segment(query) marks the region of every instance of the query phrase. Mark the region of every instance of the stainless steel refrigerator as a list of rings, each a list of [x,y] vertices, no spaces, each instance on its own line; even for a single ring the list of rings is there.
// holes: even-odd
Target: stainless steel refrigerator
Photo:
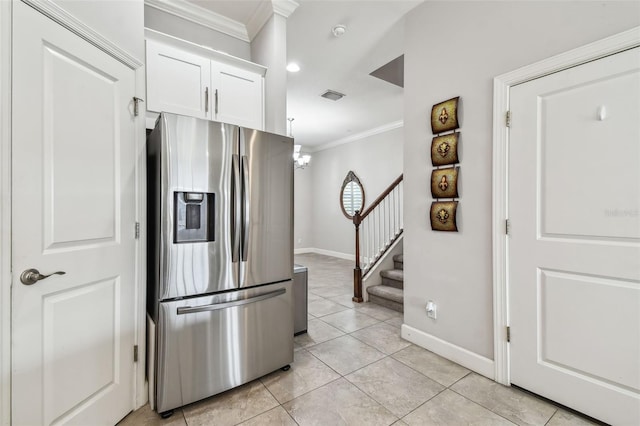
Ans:
[[[222,123],[163,113],[148,138],[147,184],[148,209],[148,311],[153,331],[150,336],[151,363],[150,381],[157,411],[161,413],[224,391],[286,366],[293,361],[293,309],[292,286],[293,256],[293,190],[292,139],[282,136]]]

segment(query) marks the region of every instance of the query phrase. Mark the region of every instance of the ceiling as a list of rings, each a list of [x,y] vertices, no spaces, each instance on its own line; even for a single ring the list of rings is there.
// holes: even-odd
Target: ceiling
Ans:
[[[287,53],[289,62],[296,62],[302,69],[297,73],[289,73],[287,87],[287,117],[293,118],[292,131],[297,143],[302,144],[304,151],[312,151],[358,139],[364,136],[401,126],[403,117],[403,88],[368,75],[372,72],[403,54],[403,16],[423,0],[296,0],[300,4],[287,19]],[[190,2],[241,23],[247,25],[268,0],[188,0]],[[328,89],[343,93],[345,97],[337,101],[328,100],[319,96]],[[332,35],[332,28],[339,24],[346,26],[346,33],[340,37]]]

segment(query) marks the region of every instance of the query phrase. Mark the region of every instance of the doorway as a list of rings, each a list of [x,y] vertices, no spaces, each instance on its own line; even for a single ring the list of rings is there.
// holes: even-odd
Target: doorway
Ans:
[[[640,151],[637,118],[640,114],[640,48],[636,30],[594,44],[549,61],[556,69],[546,69],[538,64],[496,79],[496,87],[507,90],[511,123],[508,129],[500,122],[505,138],[498,135],[494,176],[503,184],[494,201],[494,223],[504,229],[502,218],[509,219],[507,236],[494,234],[494,257],[496,269],[496,377],[501,383],[517,385],[604,421],[616,424],[637,424],[640,420],[640,288]]]
[[[142,124],[132,111],[139,65],[118,57],[91,41],[92,33],[77,22],[63,26],[23,2],[12,2],[11,163],[11,265],[13,281],[11,285],[11,421],[17,424],[47,424],[64,422],[114,424],[134,407],[136,387],[135,345],[137,341],[136,304],[138,277],[136,266],[139,249],[135,234],[137,211],[137,134]]]

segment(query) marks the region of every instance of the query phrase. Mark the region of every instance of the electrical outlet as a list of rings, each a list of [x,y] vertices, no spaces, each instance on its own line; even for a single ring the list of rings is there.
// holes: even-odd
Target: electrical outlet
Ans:
[[[426,308],[426,312],[428,317],[434,319],[438,318],[437,317],[437,307],[436,303],[431,300],[430,299],[427,303]]]
[[[302,238],[298,238],[298,242],[297,240],[298,244],[300,244],[302,243]]]

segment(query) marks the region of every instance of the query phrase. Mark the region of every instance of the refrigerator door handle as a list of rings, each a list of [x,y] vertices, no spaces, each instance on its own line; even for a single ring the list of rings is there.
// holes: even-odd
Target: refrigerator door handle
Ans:
[[[245,305],[269,299],[286,293],[285,287],[277,290],[265,293],[255,297],[234,301],[213,304],[193,307],[189,306],[177,308],[177,314],[180,315],[225,309],[232,307]]]
[[[250,202],[249,199],[249,179],[248,156],[244,155],[242,157],[242,177],[243,199],[243,206],[242,210],[243,218],[242,230],[243,228],[242,236],[243,240],[241,253],[242,261],[247,261],[247,257],[249,237]]]
[[[232,181],[231,188],[232,186],[231,197],[231,234],[232,246],[231,250],[232,256],[232,262],[238,262],[240,250],[240,242],[241,234],[240,230],[241,200],[242,195],[241,193],[239,155],[233,153],[232,158]]]

